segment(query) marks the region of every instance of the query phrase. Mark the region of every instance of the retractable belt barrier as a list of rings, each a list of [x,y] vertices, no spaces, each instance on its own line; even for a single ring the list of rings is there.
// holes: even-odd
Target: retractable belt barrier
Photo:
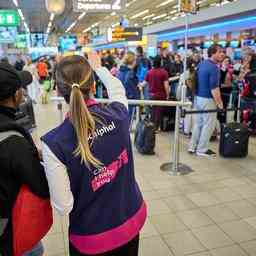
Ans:
[[[128,100],[128,104],[130,105],[139,106],[157,106],[168,107],[172,106],[176,107],[176,114],[175,131],[173,147],[173,154],[172,158],[173,162],[164,164],[161,166],[161,170],[166,171],[170,171],[171,176],[172,175],[180,175],[183,170],[186,174],[187,173],[191,172],[190,167],[187,166],[180,163],[179,162],[179,124],[181,116],[182,107],[187,107],[192,105],[192,103],[190,102],[174,101],[166,101],[146,100]],[[60,114],[60,122],[62,122],[64,117],[63,112],[63,107],[62,103],[64,102],[64,98],[60,97],[52,97],[51,100],[52,101],[57,103],[57,107]],[[102,104],[109,104],[113,102],[113,100],[107,99],[95,99],[96,102]]]
[[[229,108],[227,109],[216,109],[200,110],[190,110],[182,109],[181,112],[181,117],[184,118],[186,117],[186,115],[198,114],[213,113],[223,113],[227,112],[240,111],[244,109],[240,108]]]

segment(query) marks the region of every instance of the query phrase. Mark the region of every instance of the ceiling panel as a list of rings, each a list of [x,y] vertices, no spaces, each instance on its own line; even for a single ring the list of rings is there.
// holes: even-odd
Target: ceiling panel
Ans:
[[[102,28],[106,28],[120,21],[120,16],[125,15],[128,19],[142,11],[149,10],[148,13],[135,19],[130,19],[130,25],[132,26],[136,24],[139,26],[144,26],[147,24],[161,22],[177,14],[169,13],[174,10],[173,7],[177,6],[178,0],[174,0],[166,5],[158,8],[156,7],[166,1],[160,0],[126,0],[129,6],[121,13],[117,15],[103,14],[88,14],[75,25],[71,32],[81,33],[85,29],[98,22]],[[45,32],[49,21],[49,14],[46,9],[45,4],[45,0],[18,0],[20,8],[22,9],[25,19],[29,26],[31,32]],[[64,33],[67,28],[77,19],[80,14],[73,12],[72,4],[72,0],[66,0],[66,7],[64,12],[62,15],[55,17],[54,22],[53,31],[61,33]],[[0,0],[0,9],[10,8],[11,9],[16,8],[12,0]],[[215,2],[219,2],[219,0],[200,0],[201,6],[206,7]],[[154,16],[143,20],[143,17],[153,13],[156,16],[166,13],[166,17],[154,20]],[[23,28],[21,25],[21,31]]]

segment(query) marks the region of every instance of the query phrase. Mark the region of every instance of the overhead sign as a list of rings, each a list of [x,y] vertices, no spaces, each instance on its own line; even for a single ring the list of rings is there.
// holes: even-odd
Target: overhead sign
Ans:
[[[95,13],[102,12],[108,12],[124,10],[125,8],[126,0],[73,0],[73,8],[75,12],[91,12]]]
[[[179,0],[179,11],[182,12],[195,14],[196,13],[198,8],[197,4],[197,0]]]
[[[18,13],[14,10],[0,10],[0,27],[16,27],[20,25],[20,19]]]
[[[143,30],[142,28],[133,27],[121,28],[123,27],[119,27],[112,30],[111,31],[111,35],[108,36],[108,40],[111,41],[140,41],[142,40]]]

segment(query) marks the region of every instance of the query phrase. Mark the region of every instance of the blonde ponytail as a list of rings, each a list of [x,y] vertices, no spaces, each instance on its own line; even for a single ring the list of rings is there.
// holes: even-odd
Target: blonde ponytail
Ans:
[[[77,147],[74,153],[76,157],[81,157],[81,163],[85,163],[88,167],[90,163],[94,167],[98,168],[102,167],[102,163],[92,155],[90,148],[89,139],[88,141],[89,136],[95,132],[95,122],[93,117],[89,111],[84,101],[83,95],[78,85],[73,85],[70,98],[70,119],[72,123],[76,133],[77,139]]]

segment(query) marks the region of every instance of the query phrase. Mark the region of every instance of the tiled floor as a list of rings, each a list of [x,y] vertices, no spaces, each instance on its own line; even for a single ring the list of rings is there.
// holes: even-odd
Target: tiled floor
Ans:
[[[157,139],[156,156],[143,156],[135,153],[136,176],[148,205],[149,218],[141,234],[140,249],[140,256],[181,256],[185,255],[198,256],[256,256],[256,145],[255,140],[251,141],[249,157],[245,159],[223,159],[219,157],[209,160],[188,155],[185,150],[188,141],[182,137],[181,148],[181,161],[193,167],[194,172],[186,176],[174,176],[160,171],[160,165],[170,160],[173,140],[169,134],[159,133]],[[51,231],[44,240],[47,256],[68,255],[67,226],[67,218],[61,218],[56,215],[54,225]],[[46,131],[58,124],[58,113],[53,105],[37,106],[38,129],[35,133],[36,139]],[[216,144],[211,145],[216,149]]]

